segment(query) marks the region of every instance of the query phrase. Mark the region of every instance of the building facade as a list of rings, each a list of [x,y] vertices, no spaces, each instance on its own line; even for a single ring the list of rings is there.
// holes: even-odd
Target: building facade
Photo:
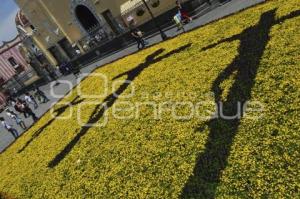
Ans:
[[[132,23],[136,26],[140,25],[150,20],[151,18],[141,0],[53,0],[15,0],[30,22],[30,26],[25,27],[26,31],[32,32],[32,38],[37,47],[42,51],[52,65],[58,65],[64,62],[72,59],[78,55],[78,52],[84,53],[89,50],[92,42],[104,43],[127,31],[130,23]],[[175,0],[146,0],[154,15],[159,15],[166,11],[175,7]]]
[[[22,39],[22,44],[19,44],[19,49],[22,55],[34,70],[36,71],[37,75],[47,81],[49,80],[49,75],[45,68],[44,67],[45,65],[49,65],[49,63],[47,59],[44,55],[42,51],[37,47],[34,41],[33,36],[34,36],[33,31],[34,29],[32,25],[25,16],[22,11],[19,11],[16,16],[15,18],[15,22],[17,30],[21,39]]]
[[[6,42],[5,41],[1,47],[0,45],[0,84],[3,84],[17,74],[19,74],[28,69],[29,69],[25,59],[22,56],[18,48],[18,46],[21,42],[20,38],[18,35],[17,37],[10,41]]]
[[[30,84],[35,81],[39,77],[37,77],[35,72],[27,62],[20,51],[20,45],[22,45],[22,41],[19,35],[12,40],[7,42],[3,42],[3,44],[0,48],[0,107],[6,100],[6,95],[8,90],[18,89]]]

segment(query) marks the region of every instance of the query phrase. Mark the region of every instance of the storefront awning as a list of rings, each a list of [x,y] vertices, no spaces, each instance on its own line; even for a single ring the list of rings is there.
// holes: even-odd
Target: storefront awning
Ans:
[[[121,15],[125,15],[131,12],[137,8],[143,5],[143,4],[142,0],[130,0],[126,2],[120,6],[121,11]],[[146,0],[146,2],[148,2],[151,0]]]

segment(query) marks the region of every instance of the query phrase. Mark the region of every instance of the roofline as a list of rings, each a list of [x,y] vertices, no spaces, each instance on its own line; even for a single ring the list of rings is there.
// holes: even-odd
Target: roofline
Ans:
[[[8,41],[3,41],[3,43],[0,47],[1,48],[5,47],[6,45],[13,42],[18,39],[18,37],[21,35],[17,34],[14,38]]]
[[[16,34],[18,35],[14,38],[12,40],[3,42],[4,43],[0,46],[0,54],[1,54],[9,50],[9,49],[14,47],[22,42],[22,40],[19,34]],[[1,48],[5,48],[7,44],[8,44],[12,43],[18,39],[19,37],[20,39],[21,40],[15,43],[10,46],[8,47],[10,48],[2,49]]]

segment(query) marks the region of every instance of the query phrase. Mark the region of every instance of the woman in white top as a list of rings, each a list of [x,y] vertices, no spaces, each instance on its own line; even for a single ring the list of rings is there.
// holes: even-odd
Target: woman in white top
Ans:
[[[25,95],[24,99],[28,104],[32,104],[34,107],[34,109],[37,109],[38,107],[38,105],[36,101],[33,96],[29,93],[27,92]]]
[[[17,130],[12,127],[12,125],[8,124],[3,117],[0,117],[0,119],[1,125],[11,133],[15,139],[19,136],[17,135],[19,135]]]

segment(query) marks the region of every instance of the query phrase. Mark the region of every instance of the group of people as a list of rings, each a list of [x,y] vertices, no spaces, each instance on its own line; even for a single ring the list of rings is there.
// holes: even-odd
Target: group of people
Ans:
[[[23,114],[25,118],[31,117],[34,123],[35,122],[39,119],[38,118],[30,106],[31,106],[35,109],[37,109],[39,105],[38,104],[37,100],[41,103],[47,103],[49,100],[43,91],[42,91],[38,88],[36,89],[35,90],[34,95],[30,94],[29,92],[25,93],[24,99],[16,98],[18,99],[10,98],[8,99],[9,103],[14,108],[16,112],[15,112],[8,108],[5,111],[7,116],[13,121],[24,130],[28,129],[23,119],[16,113]],[[2,126],[9,132],[10,132],[15,139],[19,136],[19,132],[14,128],[15,127],[3,118],[5,117],[0,117],[0,121]]]

